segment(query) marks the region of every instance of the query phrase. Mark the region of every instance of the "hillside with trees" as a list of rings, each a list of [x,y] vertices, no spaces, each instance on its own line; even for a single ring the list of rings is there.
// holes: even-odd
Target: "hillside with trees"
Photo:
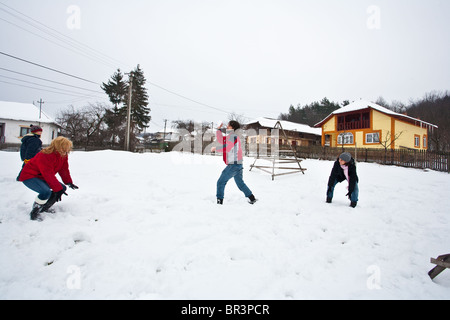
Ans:
[[[419,119],[438,126],[439,128],[429,133],[430,150],[438,152],[450,152],[450,94],[449,90],[444,92],[434,92],[426,93],[423,98],[416,100],[411,100],[408,104],[404,104],[398,101],[394,101],[388,104],[382,97],[379,97],[376,103],[396,112],[405,114],[411,117]]]
[[[303,106],[299,104],[295,108],[292,104],[287,113],[281,113],[278,118],[280,120],[284,120],[308,125],[313,126],[318,123],[333,112],[341,107],[349,104],[349,101],[347,100],[340,104],[335,102],[330,101],[325,97],[319,102],[315,102]]]

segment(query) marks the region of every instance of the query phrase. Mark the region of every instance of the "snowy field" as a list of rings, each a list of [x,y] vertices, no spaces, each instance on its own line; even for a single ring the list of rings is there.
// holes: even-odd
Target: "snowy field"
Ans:
[[[224,206],[215,205],[216,182],[224,166],[221,157],[174,153],[160,154],[134,154],[123,152],[72,152],[69,162],[73,179],[79,190],[68,190],[69,195],[55,205],[56,214],[46,214],[43,222],[29,221],[29,213],[36,194],[15,180],[21,166],[19,153],[0,152],[0,299],[182,299],[238,300],[365,299],[450,299],[450,270],[446,270],[432,282],[426,273],[433,268],[429,258],[450,252],[450,174],[358,162],[360,201],[355,209],[349,207],[345,183],[337,184],[332,205],[325,203],[326,183],[333,164],[329,161],[305,160],[301,163],[307,170],[305,175],[297,174],[277,177],[272,181],[270,175],[260,171],[247,171],[253,159],[245,158],[244,179],[259,201],[253,206],[248,204],[232,179],[227,185]]]

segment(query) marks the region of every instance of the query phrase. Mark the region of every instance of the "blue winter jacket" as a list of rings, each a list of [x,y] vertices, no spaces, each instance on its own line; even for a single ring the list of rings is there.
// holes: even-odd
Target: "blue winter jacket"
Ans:
[[[34,133],[29,133],[22,138],[22,143],[20,151],[20,156],[22,161],[29,160],[33,158],[37,153],[41,151],[42,147],[42,142],[39,135],[33,134]]]

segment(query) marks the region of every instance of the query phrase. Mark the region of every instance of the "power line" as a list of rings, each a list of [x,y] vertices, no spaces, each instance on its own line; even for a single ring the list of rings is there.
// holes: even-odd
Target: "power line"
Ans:
[[[9,54],[0,51],[0,54],[7,56],[11,58],[15,59],[43,68],[47,69],[51,71],[55,72],[71,77],[90,83],[92,83],[98,85],[98,84],[92,81],[76,76],[48,67],[29,61]],[[203,106],[223,113],[228,114],[231,112],[218,108],[209,105],[195,100],[187,97],[165,88],[159,85],[149,81],[147,81],[150,85],[154,86],[160,89],[187,100]]]
[[[65,92],[79,94],[79,92],[75,92],[70,90],[67,90],[50,86],[48,86],[33,82],[20,79],[12,77],[4,76],[5,75],[0,75],[0,77],[2,77],[8,79],[22,82],[30,84],[36,85],[47,88],[59,90],[63,92]]]
[[[26,18],[25,19],[5,9],[0,8],[3,11],[21,21],[64,43],[69,45],[75,49],[81,51],[83,51],[88,54],[93,58],[97,59],[110,66],[113,64],[117,64],[126,65],[126,64],[103,53],[64,34],[25,14],[1,2],[0,1],[0,5],[1,5],[13,11]],[[24,30],[31,32],[25,29]],[[49,41],[51,40],[45,39]]]
[[[13,73],[41,80],[49,82],[66,86],[74,88],[92,92],[96,93],[100,93],[102,94],[105,92],[102,92],[85,88],[80,87],[67,84],[60,82],[47,79],[31,75],[19,72],[4,68],[0,67],[0,70],[2,70]]]
[[[86,57],[102,62],[111,66],[110,62],[105,60],[104,58],[117,62],[120,64],[124,64],[124,63],[78,41],[73,39],[46,25],[15,9],[1,2],[0,5],[1,5],[11,10],[28,19],[29,21],[1,7],[0,10],[4,12],[50,36],[66,44],[79,51],[78,53]],[[222,109],[200,102],[177,93],[154,83],[148,82],[150,84],[169,93],[200,105],[226,114],[231,113]],[[25,62],[59,73],[84,81],[99,85],[92,81],[76,76],[51,68],[23,59],[1,52],[0,54]],[[35,33],[7,20],[0,18],[0,19],[34,35],[44,39],[68,50],[73,51],[73,50]],[[92,52],[88,52],[86,49],[90,50]],[[85,53],[90,55],[88,57]]]
[[[0,80],[1,83],[5,83],[11,85],[18,86],[26,88],[48,92],[53,93],[64,95],[72,96],[77,97],[92,98],[97,96],[94,95],[90,95],[74,94],[66,93],[59,91],[45,90],[47,89],[38,88],[30,86],[14,83],[13,83],[6,81]]]
[[[82,52],[76,52],[72,49],[45,37],[36,33],[26,29],[14,23],[0,17],[0,21],[1,20],[14,26],[20,29],[38,37],[50,42],[58,46],[75,53],[78,54],[82,55],[87,58],[92,59],[96,59],[96,61],[105,64],[109,67],[114,67],[114,65],[107,63],[99,58],[87,55]],[[79,49],[74,48],[78,51]],[[2,9],[0,8],[0,10],[4,10]]]
[[[17,60],[31,64],[48,70],[55,72],[74,78],[90,83],[94,84],[99,85],[98,83],[92,81],[76,76],[48,67],[20,58],[6,53],[0,51],[0,54],[4,55]]]
[[[170,93],[177,96],[190,101],[198,104],[224,113],[229,114],[230,112],[217,108],[189,98],[185,96],[179,94],[165,88],[161,86],[156,84],[149,81],[146,81],[150,84],[161,89]]]

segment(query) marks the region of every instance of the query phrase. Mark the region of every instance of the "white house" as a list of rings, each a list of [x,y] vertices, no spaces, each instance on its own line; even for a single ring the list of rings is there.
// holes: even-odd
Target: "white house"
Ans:
[[[0,144],[20,144],[22,137],[30,132],[30,125],[39,125],[43,130],[41,138],[43,145],[49,145],[52,140],[58,136],[60,126],[50,117],[33,104],[0,101]]]
[[[247,142],[255,144],[263,143],[272,144],[299,146],[307,146],[320,144],[322,133],[321,128],[313,128],[308,125],[291,122],[282,120],[278,120],[264,117],[260,117],[244,124],[246,130]],[[287,137],[280,133],[279,140],[275,141],[270,135],[271,131],[279,121]],[[263,129],[263,134],[262,135],[260,129]],[[267,129],[267,133],[264,132]]]

